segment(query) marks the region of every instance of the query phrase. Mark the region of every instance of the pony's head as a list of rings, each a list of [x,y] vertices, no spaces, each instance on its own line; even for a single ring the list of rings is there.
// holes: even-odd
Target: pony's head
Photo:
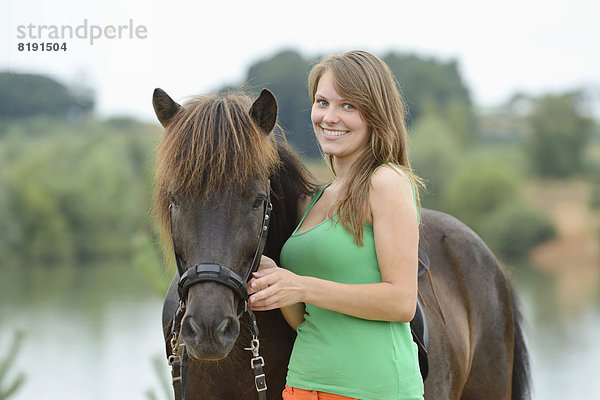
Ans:
[[[173,244],[173,250],[180,266],[184,271],[202,264],[214,264],[226,266],[243,278],[248,272],[256,250],[263,217],[263,203],[268,194],[268,177],[277,168],[279,161],[275,141],[270,134],[276,122],[277,104],[273,95],[265,89],[253,103],[248,97],[238,94],[195,96],[181,106],[160,89],[156,89],[153,98],[155,112],[165,131],[158,145],[155,176],[156,181],[155,208],[168,248]],[[227,286],[213,282],[201,282],[190,287],[185,300],[186,310],[182,320],[181,335],[190,356],[204,360],[216,360],[224,358],[232,348],[238,336],[240,327],[238,312],[239,296]]]

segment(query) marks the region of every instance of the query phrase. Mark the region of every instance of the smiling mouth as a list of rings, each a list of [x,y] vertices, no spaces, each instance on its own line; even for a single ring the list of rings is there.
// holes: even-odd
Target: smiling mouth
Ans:
[[[324,135],[329,136],[342,136],[348,133],[350,131],[342,130],[331,130],[324,128],[322,128]]]

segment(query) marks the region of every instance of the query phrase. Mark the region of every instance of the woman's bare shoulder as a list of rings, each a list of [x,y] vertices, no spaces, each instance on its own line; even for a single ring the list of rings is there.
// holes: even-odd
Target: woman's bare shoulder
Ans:
[[[389,217],[388,213],[393,211],[395,213],[399,212],[403,214],[407,213],[416,215],[416,209],[414,203],[413,189],[411,181],[407,174],[391,166],[384,166],[376,171],[372,176],[369,194],[369,205],[372,218],[376,215]]]
[[[405,172],[398,168],[389,165],[385,165],[374,172],[371,178],[371,192],[374,192],[375,194],[389,192],[404,192],[412,195],[412,185],[409,177]]]

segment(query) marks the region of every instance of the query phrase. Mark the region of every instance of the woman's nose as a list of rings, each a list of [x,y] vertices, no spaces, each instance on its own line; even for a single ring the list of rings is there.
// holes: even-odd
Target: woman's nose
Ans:
[[[336,123],[340,120],[334,108],[333,107],[329,107],[325,112],[325,114],[323,120],[326,123],[331,125]]]

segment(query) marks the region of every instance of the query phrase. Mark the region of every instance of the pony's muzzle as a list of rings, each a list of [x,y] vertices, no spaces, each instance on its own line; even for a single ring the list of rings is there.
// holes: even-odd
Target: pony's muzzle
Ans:
[[[240,326],[238,319],[234,316],[228,316],[224,318],[217,318],[211,319],[197,318],[192,315],[185,315],[182,321],[181,334],[191,355],[197,358],[204,360],[224,358],[232,348],[239,334]]]

